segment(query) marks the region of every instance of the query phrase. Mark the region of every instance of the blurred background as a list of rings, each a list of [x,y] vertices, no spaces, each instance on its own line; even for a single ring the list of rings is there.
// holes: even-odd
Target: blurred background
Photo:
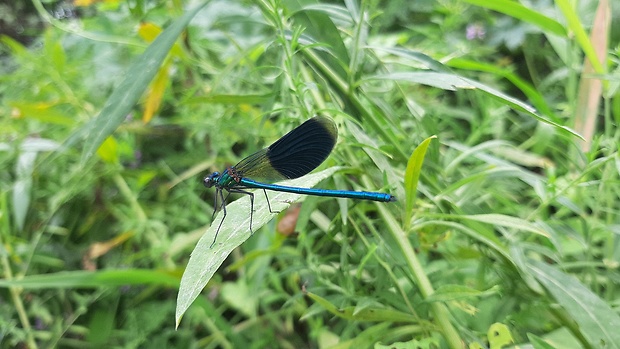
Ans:
[[[620,85],[618,8],[608,1],[352,0],[343,1],[281,0],[243,1],[122,0],[0,1],[0,347],[5,348],[404,348],[615,348],[620,344],[618,305],[620,245],[619,156]],[[211,225],[214,191],[203,188],[202,177],[231,165],[266,146],[316,114],[334,118],[340,134],[335,149],[320,169],[342,167],[317,188],[390,192],[399,198],[392,204],[307,196],[260,229],[228,257],[174,329],[179,282],[197,241]]]

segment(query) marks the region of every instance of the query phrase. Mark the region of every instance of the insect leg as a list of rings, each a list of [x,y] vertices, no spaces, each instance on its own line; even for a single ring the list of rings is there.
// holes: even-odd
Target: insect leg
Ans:
[[[223,212],[223,216],[219,224],[215,234],[214,239],[210,247],[211,248],[212,248],[216,241],[217,237],[225,218],[227,214],[226,207],[226,201],[230,194],[230,190],[228,193],[225,199],[222,192],[222,189],[218,189],[216,193],[216,203],[217,201],[217,196],[219,195],[221,203],[221,207],[220,208]],[[215,210],[214,212],[214,217],[215,215]]]
[[[250,198],[251,207],[250,216],[250,230],[252,235],[253,233],[252,226],[254,207],[254,193],[240,189],[232,188],[228,190],[230,191],[228,192],[235,193],[244,194],[249,196]]]
[[[268,208],[271,214],[272,213],[279,213],[282,211],[273,211],[271,208],[269,199],[267,195],[267,193],[265,189],[263,189],[264,194],[267,202]]]

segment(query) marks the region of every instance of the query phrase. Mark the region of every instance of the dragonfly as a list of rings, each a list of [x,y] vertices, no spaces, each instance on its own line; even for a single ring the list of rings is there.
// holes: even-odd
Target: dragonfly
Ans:
[[[252,224],[254,205],[254,193],[247,189],[260,189],[264,192],[270,213],[276,213],[271,208],[266,190],[308,195],[341,198],[368,200],[382,202],[389,202],[396,201],[395,196],[387,193],[359,191],[321,189],[286,186],[272,183],[284,180],[302,177],[315,169],[326,159],[333,149],[337,140],[337,127],[332,119],[324,116],[316,116],[309,119],[267,147],[245,158],[234,166],[230,166],[221,172],[214,172],[204,178],[203,183],[206,188],[215,187],[214,211],[212,217],[212,222],[218,209],[223,212],[223,216],[216,231],[212,247],[226,217],[226,202],[231,193],[235,193],[248,195],[250,199],[250,232],[253,233]],[[228,192],[225,197],[224,191]]]

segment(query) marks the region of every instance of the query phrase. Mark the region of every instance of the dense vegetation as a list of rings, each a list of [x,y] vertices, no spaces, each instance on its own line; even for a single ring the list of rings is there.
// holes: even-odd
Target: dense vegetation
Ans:
[[[508,348],[620,348],[619,284],[620,280],[619,89],[620,33],[608,1],[425,0],[317,2],[310,0],[209,1],[88,1],[62,2],[34,0],[2,6],[0,46],[0,342],[2,348],[94,347],[153,348]],[[234,196],[218,240],[232,243],[212,243],[213,191],[202,187],[202,178],[268,145],[313,115],[330,116],[340,128],[336,148],[320,168],[297,184],[324,188],[389,192],[398,197],[398,202],[382,203],[326,198],[269,195],[279,214],[270,214],[261,193],[257,198],[253,236],[249,236],[247,196]]]

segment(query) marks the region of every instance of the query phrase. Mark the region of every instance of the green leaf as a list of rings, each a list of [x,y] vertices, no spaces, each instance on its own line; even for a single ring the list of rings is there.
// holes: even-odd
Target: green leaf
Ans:
[[[547,238],[550,238],[550,234],[546,231],[537,225],[526,220],[519,218],[501,214],[481,214],[477,215],[462,215],[457,217],[467,220],[471,220],[489,224],[496,226],[500,226],[510,228],[526,231],[540,235]]]
[[[423,71],[416,71],[414,72],[395,72],[384,74],[380,74],[369,77],[367,80],[378,80],[401,81],[425,85],[451,91],[455,91],[458,89],[475,89],[472,85],[466,82],[464,78],[454,74],[446,73]]]
[[[567,31],[560,23],[540,13],[530,9],[513,0],[495,0],[491,1],[485,0],[465,0],[465,2],[481,7],[493,10],[523,21],[533,24],[545,31],[564,37],[567,37]]]
[[[221,296],[226,303],[232,308],[237,310],[241,313],[250,318],[254,318],[257,316],[258,300],[254,295],[247,283],[245,279],[240,279],[235,282],[228,282],[224,283],[221,289]]]
[[[218,95],[208,95],[210,96],[192,98],[188,103],[211,103],[218,104],[216,103],[237,105],[242,104],[259,104],[267,102],[273,98],[273,94],[263,94],[261,95],[257,94],[239,95],[229,94],[227,95],[223,94]]]
[[[455,92],[458,89],[476,89],[487,94],[491,97],[510,107],[515,110],[528,114],[540,121],[554,126],[573,135],[583,139],[578,133],[568,127],[561,125],[538,114],[536,110],[526,103],[495,89],[473,80],[449,73],[443,73],[423,71],[415,72],[398,72],[374,75],[366,79],[366,81],[379,80],[402,81],[421,84]]]
[[[214,244],[214,238],[222,217],[223,212],[218,213],[211,226],[198,242],[191,255],[187,266],[182,278],[177,300],[176,317],[177,328],[182,316],[203,289],[220,266],[232,251],[252,236],[249,228],[250,220],[250,202],[248,198],[241,198],[226,206],[227,214]],[[255,211],[253,215],[252,228],[255,232],[277,215],[276,211],[281,211],[287,208],[289,204],[299,199],[302,195],[279,192],[270,192],[269,198],[271,207],[274,213],[269,212],[265,198],[261,191],[256,191],[254,202]],[[283,182],[285,185],[301,187],[312,187],[322,180],[329,177],[339,169],[339,167],[333,167],[317,173],[305,176],[291,181]]]
[[[527,336],[534,348],[535,349],[555,349],[557,348],[548,343],[542,338],[533,334],[529,333],[528,332]]]
[[[481,291],[462,285],[442,285],[431,295],[425,299],[425,302],[437,302],[435,301],[443,302],[456,300],[461,299],[471,298],[489,295],[498,293],[498,287],[494,287],[490,289],[485,291]]]
[[[420,319],[410,314],[387,308],[367,307],[361,310],[355,307],[338,308],[328,300],[313,293],[307,291],[307,296],[322,306],[328,311],[336,316],[349,320],[356,321],[378,321],[405,322],[418,323]]]
[[[0,279],[0,287],[20,287],[26,289],[67,288],[85,288],[113,286],[138,285],[146,284],[163,285],[175,287],[178,285],[178,278],[170,273],[165,271],[134,269],[128,269],[126,270],[105,270],[93,272],[89,271],[76,271],[28,276],[18,279]]]
[[[329,43],[329,49],[330,53],[322,52],[317,53],[327,62],[329,62],[330,67],[335,70],[342,79],[347,75],[340,63],[349,64],[349,54],[338,29],[329,16],[322,12],[316,11],[320,6],[318,2],[314,0],[286,0],[282,2],[291,13],[296,25],[301,25],[304,29],[304,34],[310,37],[316,42],[325,43]],[[328,8],[323,12],[329,12]],[[310,11],[305,9],[311,7]]]
[[[490,326],[487,334],[488,338],[489,344],[490,349],[499,349],[503,348],[509,344],[514,343],[514,340],[510,332],[509,328],[505,324],[499,323],[495,323]]]
[[[523,93],[532,104],[541,112],[545,115],[551,117],[553,121],[561,120],[559,118],[548,104],[545,98],[539,90],[513,72],[510,68],[498,66],[493,64],[482,62],[478,60],[459,58],[454,58],[446,63],[449,67],[474,71],[480,71],[495,74],[508,80]]]
[[[409,226],[416,196],[417,188],[424,158],[431,140],[437,137],[435,136],[431,136],[423,141],[421,144],[416,147],[408,161],[405,173],[405,178],[404,178],[406,202],[405,205],[405,212],[406,218],[404,221],[407,227]]]
[[[413,51],[405,48],[395,47],[369,46],[367,47],[375,51],[382,51],[402,58],[413,62],[421,64],[428,69],[438,72],[451,73],[451,71],[449,67],[436,60],[429,56],[421,52],[417,51]]]
[[[352,26],[354,22],[351,13],[347,9],[340,5],[327,4],[321,3],[323,4],[307,5],[303,7],[303,11],[316,11],[321,12],[329,16],[332,21],[338,23],[344,23],[348,26]]]
[[[420,339],[413,339],[409,341],[405,342],[395,342],[388,345],[384,345],[380,343],[375,343],[374,349],[422,349],[426,348],[430,349],[435,348],[441,348],[440,342],[438,338],[432,337],[427,337]]]
[[[601,61],[597,55],[593,44],[585,30],[581,22],[580,17],[575,8],[575,3],[567,0],[556,0],[555,3],[564,16],[567,22],[567,24],[576,41],[580,46],[586,56],[590,61],[590,63],[594,69],[598,74],[604,74],[606,70]]]
[[[22,231],[27,219],[27,214],[30,208],[30,200],[32,195],[33,183],[33,173],[35,166],[35,162],[39,152],[51,151],[57,149],[59,145],[52,141],[47,139],[33,138],[26,138],[20,146],[20,151],[15,168],[15,182],[13,183],[12,198],[13,207],[12,211],[15,225],[18,231]]]
[[[539,261],[533,261],[528,265],[529,270],[571,317],[578,325],[581,332],[592,347],[616,348],[620,348],[620,317],[607,303],[586,287],[577,279],[562,272],[553,267]]]
[[[131,66],[126,73],[126,77],[114,91],[105,104],[99,115],[75,132],[67,141],[66,145],[71,145],[79,139],[85,138],[85,142],[81,158],[82,165],[93,156],[104,140],[114,132],[134,107],[158,71],[161,65],[178,37],[198,11],[204,7],[208,2],[205,3],[187,12],[175,21],[165,30],[159,36]]]

